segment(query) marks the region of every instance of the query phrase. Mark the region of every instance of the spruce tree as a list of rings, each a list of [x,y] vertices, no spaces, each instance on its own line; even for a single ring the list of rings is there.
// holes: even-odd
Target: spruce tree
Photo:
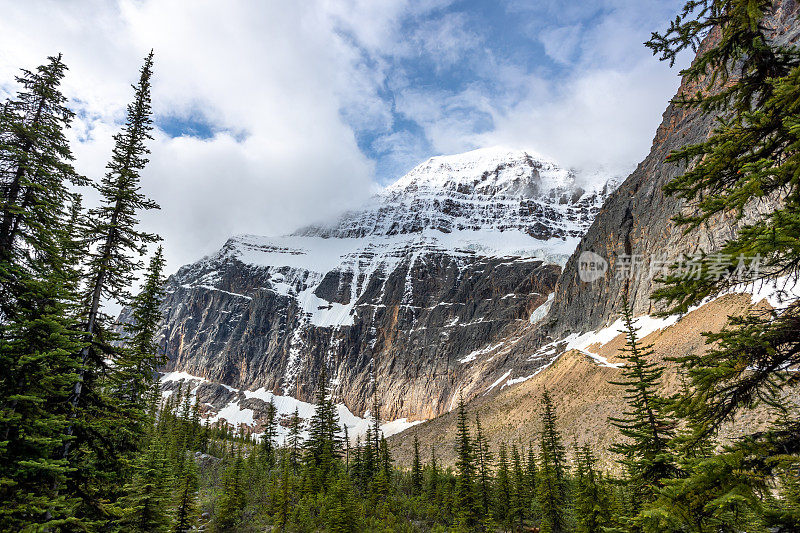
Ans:
[[[176,533],[187,533],[193,530],[196,526],[197,520],[199,513],[198,493],[199,487],[199,474],[197,466],[194,460],[189,459],[185,461],[177,479],[176,486],[177,497],[174,510],[175,518],[173,531]]]
[[[306,464],[313,475],[314,489],[321,489],[327,487],[329,479],[336,466],[335,461],[338,457],[341,444],[338,435],[339,430],[338,415],[329,394],[328,389],[327,373],[324,364],[318,379],[315,412],[309,423],[309,436],[305,444],[306,454]]]
[[[466,410],[462,396],[458,403],[456,449],[456,473],[455,504],[459,522],[466,527],[471,527],[475,524],[477,516],[477,508],[475,496],[475,468],[473,448],[469,430]]]
[[[196,448],[198,433],[200,429],[199,421],[198,402],[192,400],[191,390],[187,389],[185,398],[182,403],[180,414],[175,421],[177,425],[172,428],[169,441],[172,449],[171,454],[174,483],[174,513],[175,517],[173,531],[181,533],[190,531],[196,523],[198,516],[198,510],[199,470],[192,456],[192,451]],[[158,381],[154,381],[157,394],[160,390]]]
[[[363,475],[362,484],[366,485],[374,477],[377,472],[378,450],[374,448],[374,441],[372,437],[372,430],[369,426],[366,431],[362,458],[363,464]]]
[[[84,183],[71,166],[72,156],[64,133],[73,118],[58,87],[67,69],[58,55],[33,71],[23,70],[18,80],[20,91],[0,108],[0,189],[2,196],[0,207],[0,364],[3,370],[0,383],[0,530],[44,527],[59,527],[72,513],[72,498],[55,490],[70,473],[70,467],[56,453],[70,441],[66,433],[70,387],[79,370],[75,355],[81,348],[79,326],[74,319],[75,283],[80,258],[70,231],[77,226],[82,215],[78,197],[69,192],[69,186]]]
[[[589,445],[584,445],[580,450],[576,450],[575,503],[576,527],[576,533],[599,533],[612,524],[611,505],[610,495],[600,473],[596,470],[596,460]]]
[[[244,460],[240,450],[236,454],[232,462],[225,472],[222,489],[219,499],[219,508],[213,524],[213,531],[221,533],[232,531],[239,527],[243,519],[243,513],[246,503],[246,495],[243,483]]]
[[[114,136],[115,144],[106,174],[97,188],[102,198],[100,207],[90,210],[86,239],[96,250],[91,253],[87,264],[88,274],[84,313],[87,346],[80,352],[84,368],[74,386],[72,403],[77,407],[80,403],[87,380],[106,368],[104,356],[115,354],[108,344],[105,322],[109,320],[100,310],[102,299],[125,303],[129,300],[128,290],[133,283],[136,271],[141,267],[141,261],[131,258],[144,254],[146,244],[159,240],[157,236],[137,229],[137,214],[143,210],[157,209],[158,205],[140,192],[140,173],[148,162],[146,141],[152,138],[151,100],[150,96],[153,55],[152,51],[145,59],[135,91],[134,101],[128,106],[126,121],[121,132]]]
[[[418,437],[415,434],[413,442],[413,459],[411,473],[411,481],[412,491],[414,495],[418,495],[422,492],[423,478],[423,474],[420,456],[419,443]]]
[[[302,427],[302,423],[297,406],[290,419],[288,438],[289,460],[290,468],[295,469],[298,467],[300,458],[300,451]]]
[[[511,504],[511,514],[514,520],[518,522],[520,528],[523,527],[529,506],[526,492],[527,486],[527,480],[524,474],[519,450],[516,444],[512,444],[511,449],[511,469],[512,477]]]
[[[675,477],[678,473],[669,443],[674,433],[675,424],[667,415],[665,402],[658,394],[663,368],[648,360],[653,354],[651,346],[642,345],[637,333],[639,329],[634,326],[631,309],[625,300],[623,310],[626,344],[619,357],[625,362],[622,368],[623,381],[611,383],[625,387],[625,399],[629,407],[620,418],[610,418],[613,425],[619,428],[623,440],[611,447],[611,451],[621,455],[620,463],[626,470],[630,483],[630,489],[637,507],[654,499],[656,493],[665,480]]]
[[[561,533],[567,531],[567,523],[566,514],[568,503],[565,470],[565,450],[556,427],[556,413],[549,392],[545,390],[543,396],[542,429],[541,438],[539,479],[537,485],[537,499],[542,515],[542,531],[546,533]]]
[[[382,433],[381,427],[380,405],[378,393],[377,382],[373,384],[374,389],[373,392],[373,404],[371,413],[372,417],[372,436],[374,440],[374,449],[377,455],[380,445],[380,437]]]
[[[344,449],[345,469],[345,473],[349,475],[350,471],[350,461],[351,449],[349,431],[347,424],[342,424],[342,428]]]
[[[75,511],[76,518],[88,526],[102,524],[107,518],[106,502],[119,499],[119,492],[129,472],[126,465],[142,441],[140,417],[134,408],[112,393],[121,369],[112,364],[123,352],[114,345],[118,337],[111,328],[111,318],[101,311],[100,302],[105,299],[120,303],[128,303],[128,290],[141,263],[135,256],[145,252],[144,246],[158,237],[136,229],[138,211],[158,207],[140,193],[139,174],[147,162],[145,141],[150,138],[150,82],[152,63],[152,53],[146,57],[135,92],[134,101],[128,107],[126,121],[121,132],[114,136],[115,145],[107,173],[98,186],[101,199],[99,207],[89,211],[85,241],[90,250],[85,267],[87,277],[81,314],[85,344],[79,353],[80,367],[70,396],[71,418],[66,434],[70,438],[63,447],[60,456],[68,460],[72,473],[67,479],[64,490],[80,495],[80,504]]]
[[[0,529],[16,530],[35,525],[57,525],[73,512],[70,495],[60,494],[53,488],[62,484],[71,469],[58,453],[69,440],[65,433],[69,423],[67,407],[71,386],[78,372],[77,360],[72,356],[81,345],[76,324],[69,317],[69,308],[63,302],[69,295],[63,293],[60,276],[51,277],[35,282],[36,292],[29,298],[20,299],[13,320],[1,326],[0,353],[5,371],[2,382],[3,406],[1,415],[0,468]]]
[[[535,508],[536,504],[536,494],[538,474],[538,470],[536,462],[536,455],[532,441],[528,447],[527,459],[525,466],[525,474],[526,480],[527,498],[530,503],[529,507],[533,510],[533,515],[536,516]]]
[[[332,485],[325,500],[325,517],[327,524],[327,530],[333,533],[354,533],[360,530],[358,520],[358,512],[355,503],[355,497],[349,479],[346,475],[340,475]]]
[[[284,453],[281,468],[281,474],[278,497],[278,508],[275,517],[276,526],[281,532],[285,532],[290,519],[291,491],[291,486],[290,471],[294,466],[288,454]]]
[[[386,441],[385,437],[381,436],[380,445],[380,468],[383,475],[387,482],[391,482],[392,474],[392,460],[387,441]]]
[[[152,438],[146,451],[138,456],[133,479],[127,488],[125,497],[121,499],[122,516],[119,522],[122,529],[139,533],[158,532],[166,532],[171,530],[171,520],[167,512],[170,502],[172,479],[166,452],[158,438]]]
[[[476,484],[477,502],[483,516],[489,516],[492,495],[491,480],[491,466],[493,457],[490,449],[488,440],[484,434],[481,426],[479,413],[476,413],[475,423],[476,432],[474,444],[476,467]]]
[[[682,312],[712,297],[781,277],[780,287],[797,285],[800,256],[800,194],[797,117],[800,112],[800,50],[795,43],[775,36],[797,23],[796,14],[784,4],[765,0],[689,1],[665,33],[654,33],[647,46],[671,64],[682,51],[695,48],[712,28],[714,32],[691,65],[682,72],[686,85],[696,89],[679,94],[674,103],[690,111],[718,117],[713,132],[698,143],[687,145],[670,154],[668,161],[682,166],[684,172],[665,186],[665,192],[682,200],[686,207],[674,220],[687,231],[719,220],[738,225],[736,233],[715,252],[700,249],[699,276],[683,276],[678,268],[661,280],[665,285],[653,295],[668,307],[667,312]],[[780,459],[790,449],[795,457],[800,446],[800,420],[795,406],[785,405],[786,393],[796,380],[788,370],[800,364],[800,304],[797,297],[785,291],[773,311],[754,311],[731,319],[725,329],[705,337],[711,348],[678,359],[692,383],[680,403],[681,412],[689,418],[691,434],[682,439],[682,462],[687,478],[669,482],[656,509],[646,511],[679,528],[735,529],[742,516],[761,514],[762,495],[768,492]],[[775,414],[767,431],[748,430],[739,440],[712,456],[696,455],[694,450],[711,444],[724,424],[758,405],[777,407],[772,413],[791,412],[790,418]],[[785,10],[788,20],[773,20]],[[740,268],[757,262],[759,268]]]
[[[66,107],[66,99],[60,91],[60,84],[67,69],[59,53],[33,71],[25,70],[15,79],[21,87],[15,98],[6,101],[0,109],[0,190],[3,194],[0,206],[0,259],[2,263],[0,292],[0,319],[4,322],[14,315],[16,278],[22,274],[19,269],[39,254],[57,248],[60,239],[58,229],[66,214],[63,209],[70,204],[70,185],[85,185],[87,180],[77,174],[72,166],[73,157],[64,132],[70,127],[74,113]]]
[[[157,371],[166,361],[166,356],[155,340],[162,316],[160,305],[164,295],[165,278],[163,274],[165,263],[163,256],[163,249],[159,246],[150,261],[141,291],[131,300],[132,322],[125,325],[125,331],[127,336],[125,350],[121,351],[115,363],[115,387],[117,394],[133,407],[141,407],[150,382],[156,378]]]
[[[266,419],[263,433],[261,437],[261,445],[260,449],[267,466],[271,468],[275,465],[275,440],[277,437],[277,430],[278,424],[277,411],[272,397],[267,407]]]
[[[364,489],[364,480],[365,478],[364,473],[363,452],[362,447],[361,436],[358,434],[354,445],[352,465],[350,471],[352,476],[356,482],[358,489]]]
[[[511,506],[512,498],[512,483],[509,465],[507,446],[505,442],[501,442],[499,449],[498,463],[496,475],[494,494],[494,503],[492,511],[492,515],[495,521],[502,526],[504,531],[510,529],[514,522]]]
[[[439,481],[439,471],[436,458],[435,447],[432,443],[431,448],[431,459],[428,471],[428,476],[426,482],[426,486],[425,490],[427,499],[430,501],[435,501],[438,499]]]

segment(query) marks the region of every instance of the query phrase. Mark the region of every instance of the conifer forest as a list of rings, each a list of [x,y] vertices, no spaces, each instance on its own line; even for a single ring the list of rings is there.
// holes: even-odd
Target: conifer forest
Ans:
[[[169,359],[162,337],[167,276],[165,255],[172,243],[146,230],[140,220],[165,199],[147,197],[143,187],[155,134],[152,89],[158,78],[159,49],[152,50],[130,72],[129,104],[110,139],[104,175],[80,175],[69,134],[77,115],[63,91],[70,58],[54,50],[37,65],[1,82],[14,88],[0,109],[0,531],[247,532],[618,532],[800,532],[800,421],[797,398],[800,373],[800,299],[789,294],[776,305],[729,318],[721,330],[703,333],[700,351],[660,358],[645,337],[627,287],[614,294],[623,337],[609,387],[618,392],[625,409],[599,421],[613,435],[611,447],[575,442],[564,429],[558,396],[570,392],[544,385],[529,418],[536,430],[526,438],[490,436],[487,413],[460,392],[451,406],[455,438],[423,439],[415,432],[386,435],[391,390],[376,373],[361,396],[368,405],[366,430],[355,433],[341,420],[335,390],[341,374],[324,361],[308,387],[313,416],[281,415],[274,400],[257,427],[213,417],[186,382],[165,391],[161,378]],[[663,186],[663,195],[689,206],[671,219],[685,233],[724,221],[738,227],[713,255],[698,244],[697,270],[721,272],[716,276],[687,276],[675,264],[658,280],[651,301],[660,316],[681,316],[732,290],[735,263],[720,265],[718,257],[760,258],[760,270],[745,273],[751,285],[776,278],[795,283],[800,275],[800,44],[773,39],[764,21],[784,0],[688,0],[663,31],[654,31],[644,47],[670,66],[688,53],[695,59],[681,71],[684,88],[671,104],[697,116],[714,117],[710,135],[671,151],[662,163],[678,165],[682,171]],[[737,423],[735,436],[725,427],[749,412],[759,412],[759,427]],[[681,385],[668,393],[662,385],[668,368],[677,369]],[[749,206],[769,200],[775,208],[752,211]],[[401,441],[411,458],[398,459]],[[795,14],[783,24],[800,25]]]

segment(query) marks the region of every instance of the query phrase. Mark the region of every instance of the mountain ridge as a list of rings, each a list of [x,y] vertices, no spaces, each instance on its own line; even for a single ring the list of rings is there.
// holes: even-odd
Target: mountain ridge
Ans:
[[[492,348],[529,327],[536,310],[548,301],[560,269],[614,185],[613,180],[588,192],[578,184],[574,173],[520,151],[490,149],[428,160],[379,194],[363,211],[345,213],[337,223],[307,227],[285,237],[234,236],[217,253],[182,268],[168,279],[161,336],[169,361],[165,370],[186,372],[210,381],[245,390],[264,389],[306,401],[312,398],[320,365],[326,365],[334,381],[334,394],[357,416],[367,411],[377,382],[386,419],[426,420],[450,409],[459,394],[476,395],[494,382],[487,377],[505,364],[506,358],[485,356]]]

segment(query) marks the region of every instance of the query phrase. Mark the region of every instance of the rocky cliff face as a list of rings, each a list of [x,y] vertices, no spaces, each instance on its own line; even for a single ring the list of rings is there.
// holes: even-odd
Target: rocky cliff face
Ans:
[[[481,414],[484,433],[493,444],[511,441],[534,442],[542,423],[538,415],[542,390],[551,391],[559,416],[559,428],[567,442],[588,443],[600,452],[600,460],[611,467],[618,458],[604,452],[619,434],[607,422],[625,409],[623,388],[612,384],[620,379],[620,351],[625,341],[618,315],[625,292],[633,305],[641,340],[653,346],[654,359],[667,367],[661,384],[667,395],[681,387],[680,375],[672,361],[677,357],[708,350],[702,331],[718,331],[728,323],[728,317],[779,304],[783,289],[796,296],[800,288],[780,282],[741,289],[752,294],[726,294],[682,316],[655,318],[649,315],[656,310],[650,299],[654,286],[648,259],[656,258],[666,263],[701,249],[712,253],[738,231],[732,217],[723,216],[688,234],[671,222],[672,217],[688,206],[663,194],[661,187],[684,170],[664,162],[670,152],[686,144],[702,141],[710,134],[715,119],[669,105],[657,130],[650,153],[608,199],[564,267],[549,302],[535,312],[536,323],[480,355],[478,359],[505,358],[504,366],[487,369],[491,385],[480,384],[467,409]],[[436,444],[442,464],[453,464],[452,445],[456,431],[456,417],[451,412],[390,439],[398,464],[409,466],[414,436],[424,446]],[[776,0],[774,12],[764,23],[780,44],[798,46],[800,27],[797,17],[800,7],[794,0]],[[755,431],[769,423],[764,410],[743,412],[719,433],[723,440],[739,437],[743,426]],[[608,261],[608,270],[594,282],[582,281],[579,268],[580,256],[589,251]],[[776,198],[749,205],[744,223],[775,207]],[[617,275],[623,257],[641,258],[646,264],[632,270],[632,277]],[[797,395],[787,390],[788,400],[798,405]],[[711,33],[703,46],[708,46],[717,36]],[[684,82],[679,91],[696,90]]]
[[[384,418],[428,419],[448,410],[461,391],[472,394],[508,362],[506,356],[483,357],[526,328],[548,300],[563,264],[613,188],[613,183],[590,190],[579,187],[573,173],[526,152],[490,149],[453,156],[432,158],[377,195],[365,209],[345,214],[333,224],[311,226],[283,238],[244,236],[232,237],[217,254],[182,268],[168,280],[162,338],[169,358],[168,371],[180,371],[231,387],[253,391],[260,389],[301,400],[311,400],[320,368],[326,364],[333,381],[334,395],[356,415],[368,411],[375,381],[384,404]]]
[[[653,279],[658,267],[650,269],[652,259],[670,263],[686,254],[690,255],[701,250],[713,253],[738,230],[732,216],[723,216],[687,234],[672,222],[672,217],[687,208],[681,200],[663,195],[662,187],[684,170],[665,161],[670,152],[687,144],[700,142],[710,134],[715,118],[669,104],[654,138],[650,153],[609,198],[565,266],[557,285],[551,310],[546,320],[547,333],[554,338],[561,338],[568,334],[593,330],[607,323],[618,314],[626,290],[635,314],[649,314],[657,310],[650,298],[655,286]],[[777,43],[796,46],[800,35],[797,16],[800,9],[794,0],[776,0],[773,14],[763,24],[771,30]],[[608,261],[608,269],[603,277],[591,283],[582,282],[579,273],[579,260],[582,252],[594,252]],[[629,267],[621,265],[624,255],[643,262],[642,268],[632,268],[633,276],[628,280],[626,275],[617,275]],[[767,201],[752,204],[745,222],[775,206]],[[679,94],[698,90],[684,81],[679,90]],[[712,32],[702,46],[707,46],[718,37]]]

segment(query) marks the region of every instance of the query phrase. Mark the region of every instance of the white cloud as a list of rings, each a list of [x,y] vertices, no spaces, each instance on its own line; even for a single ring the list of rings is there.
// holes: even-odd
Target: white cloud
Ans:
[[[200,116],[218,132],[210,139],[191,137],[171,138],[158,131],[151,145],[151,162],[143,176],[143,189],[161,205],[162,211],[143,216],[146,229],[162,233],[171,269],[216,249],[232,232],[283,233],[361,201],[370,193],[373,163],[358,150],[349,118],[384,129],[392,117],[375,90],[382,76],[365,65],[360,51],[339,33],[325,2],[193,2],[191,8],[179,0],[122,1],[118,2],[52,2],[6,3],[0,23],[0,79],[10,80],[20,67],[32,68],[50,54],[61,51],[70,69],[62,88],[82,113],[71,135],[80,170],[95,179],[101,176],[110,153],[111,137],[122,117],[143,57],[151,47],[155,49],[153,100],[156,115]]]
[[[418,136],[405,131],[399,131],[378,137],[372,142],[371,147],[375,152],[381,154],[385,163],[389,168],[389,172],[396,176],[402,175],[425,158],[427,152],[422,139]]]
[[[540,33],[539,38],[545,49],[546,54],[556,61],[565,64],[570,63],[574,53],[580,42],[582,27],[583,26],[579,24],[545,29]]]
[[[479,89],[469,89],[453,94],[443,91],[434,91],[409,88],[398,92],[396,103],[397,110],[423,127],[429,140],[437,153],[456,153],[476,148],[475,132],[485,130],[491,122],[491,112],[493,108],[490,96]]]
[[[400,90],[398,109],[421,125],[435,152],[444,153],[497,144],[531,150],[551,157],[563,164],[591,171],[602,169],[606,172],[624,176],[646,155],[663,111],[679,84],[678,68],[671,69],[654,59],[642,43],[675,12],[678,2],[606,0],[598,3],[574,4],[572,8],[563,11],[561,2],[508,3],[508,9],[519,16],[530,18],[529,37],[543,46],[545,52],[563,70],[540,68],[528,71],[488,53],[478,71],[483,81],[460,91],[408,87]],[[487,115],[491,117],[491,127],[485,127]]]
[[[153,100],[156,115],[195,120],[211,127],[211,138],[177,137],[156,131],[150,163],[143,177],[143,189],[163,207],[142,217],[147,229],[163,234],[170,269],[213,251],[232,233],[280,234],[359,203],[374,190],[375,163],[360,152],[355,135],[369,132],[371,149],[380,155],[381,171],[398,172],[434,153],[453,153],[494,143],[529,148],[575,166],[630,168],[645,154],[665,104],[677,85],[677,74],[651,58],[641,43],[653,27],[674,11],[673,1],[604,0],[600,3],[524,2],[509,6],[516,17],[530,18],[530,47],[543,47],[558,69],[526,64],[493,47],[491,30],[474,17],[445,11],[451,0],[310,0],[298,2],[236,0],[222,4],[211,0],[140,0],[28,1],[0,0],[0,92],[7,91],[19,67],[35,68],[47,55],[62,51],[70,70],[62,88],[81,113],[71,134],[80,171],[96,179],[101,176],[142,59],[150,48],[156,49]],[[421,60],[438,71],[459,70],[461,80],[452,86],[421,83],[405,62]],[[394,124],[401,119],[415,122],[413,126]]]
[[[645,62],[635,65],[630,70],[594,70],[584,73],[550,95],[548,99],[528,98],[507,109],[495,110],[493,130],[477,136],[476,144],[497,144],[534,149],[555,159],[563,164],[591,171],[599,169],[624,177],[647,153],[667,102],[678,86],[676,72],[664,69],[662,65]]]
[[[419,52],[428,55],[439,69],[453,66],[462,59],[468,52],[481,44],[482,38],[479,34],[469,28],[467,18],[462,14],[451,14],[444,17],[425,21],[416,29],[411,38]]]

